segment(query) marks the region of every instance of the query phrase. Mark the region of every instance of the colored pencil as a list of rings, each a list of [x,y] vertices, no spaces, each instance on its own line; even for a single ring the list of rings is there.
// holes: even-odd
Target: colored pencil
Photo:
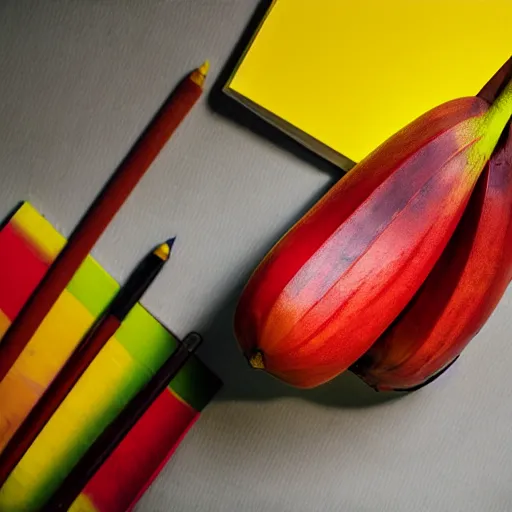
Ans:
[[[5,335],[0,346],[0,382],[4,378],[57,300],[80,265],[117,212],[148,169],[170,137],[202,94],[203,87],[209,64],[205,62],[202,66],[194,71],[184,80],[177,87],[138,140],[77,226],[66,245],[50,268],[34,293],[30,298]]]
[[[142,260],[96,323],[80,343],[11,438],[0,454],[0,488],[52,416],[90,364],[107,342],[115,333],[131,309],[137,303],[169,259],[174,238],[160,245]]]
[[[64,480],[57,490],[42,509],[42,512],[53,512],[67,510],[92,477],[112,453],[132,428],[149,408],[154,401],[165,389],[202,342],[201,336],[196,333],[189,333],[183,341],[142,390],[137,394],[94,442]]]

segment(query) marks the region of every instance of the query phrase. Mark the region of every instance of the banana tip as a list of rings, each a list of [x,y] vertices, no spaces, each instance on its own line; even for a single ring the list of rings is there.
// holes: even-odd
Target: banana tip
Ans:
[[[256,351],[250,356],[248,358],[249,363],[252,368],[257,369],[261,369],[261,370],[265,369],[264,361],[263,358],[263,354],[260,350]]]

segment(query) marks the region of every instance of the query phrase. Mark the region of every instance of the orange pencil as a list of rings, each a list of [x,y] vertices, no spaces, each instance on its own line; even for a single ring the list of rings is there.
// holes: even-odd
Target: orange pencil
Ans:
[[[63,291],[78,268],[108,225],[157,156],[168,140],[202,94],[203,86],[209,65],[206,61],[202,66],[194,71],[180,83],[143,133],[78,225],[70,237],[68,242],[46,274],[42,281],[12,324],[0,344],[0,382],[5,377]]]

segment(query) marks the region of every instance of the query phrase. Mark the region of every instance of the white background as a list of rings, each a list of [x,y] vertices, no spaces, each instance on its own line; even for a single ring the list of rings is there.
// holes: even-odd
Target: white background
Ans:
[[[208,90],[130,198],[94,250],[93,254],[117,280],[122,280],[150,247],[169,236],[178,235],[173,258],[142,302],[180,337],[195,328],[206,336],[201,356],[226,382],[223,390],[205,412],[139,505],[136,511],[423,512],[512,511],[512,364],[510,294],[505,297],[487,325],[448,373],[424,390],[401,398],[374,393],[350,374],[316,390],[302,393],[247,368],[232,335],[232,313],[240,290],[254,266],[278,238],[341,174],[286,139],[260,133],[262,125],[237,110],[226,116],[224,100],[211,92],[257,5],[257,0],[96,0],[52,1],[3,0],[0,4],[0,214],[4,216],[21,200],[29,200],[66,236],[177,81],[206,58],[212,61]]]

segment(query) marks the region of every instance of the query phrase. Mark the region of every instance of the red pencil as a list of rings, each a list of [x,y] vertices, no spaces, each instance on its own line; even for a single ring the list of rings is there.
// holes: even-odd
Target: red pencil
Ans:
[[[47,423],[99,352],[116,332],[129,312],[140,299],[169,259],[174,239],[171,239],[158,247],[142,260],[130,277],[112,301],[104,313],[77,347],[11,438],[0,454],[0,488]]]
[[[35,291],[14,321],[0,343],[0,382],[4,378],[59,297],[80,265],[91,250],[96,242],[170,137],[202,94],[203,86],[208,69],[207,61],[202,66],[194,71],[177,87],[141,136],[80,222],[67,243]]]

